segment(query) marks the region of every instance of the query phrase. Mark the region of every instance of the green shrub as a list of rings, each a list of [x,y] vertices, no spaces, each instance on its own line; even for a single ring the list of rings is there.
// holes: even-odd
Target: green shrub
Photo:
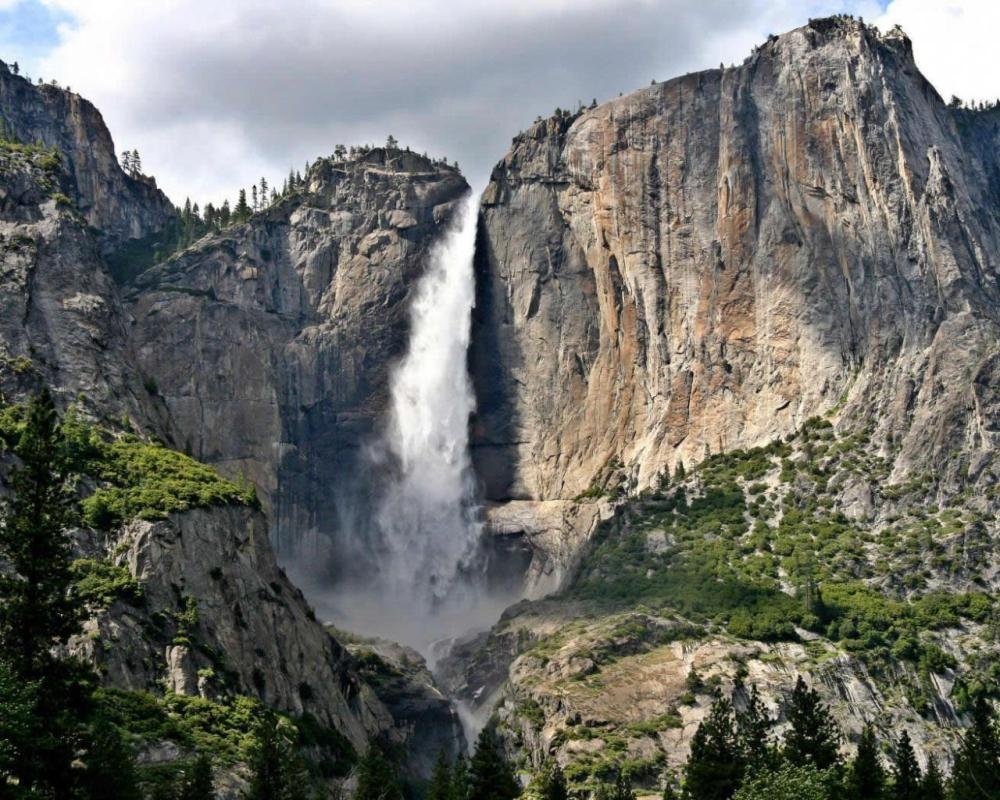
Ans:
[[[140,605],[143,601],[143,590],[141,585],[126,568],[108,562],[91,559],[78,559],[71,564],[71,571],[73,576],[75,591],[78,597],[86,603],[95,607],[104,608],[110,605],[117,599],[132,605]]]

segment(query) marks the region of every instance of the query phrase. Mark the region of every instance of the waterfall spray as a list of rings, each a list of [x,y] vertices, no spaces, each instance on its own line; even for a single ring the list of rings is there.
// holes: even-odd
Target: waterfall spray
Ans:
[[[385,493],[376,516],[384,550],[379,569],[384,589],[406,603],[399,608],[413,608],[414,603],[424,611],[431,611],[461,588],[461,577],[477,552],[482,527],[476,520],[475,489],[468,453],[468,422],[475,405],[466,365],[475,292],[472,260],[474,255],[478,199],[472,192],[460,204],[451,228],[431,250],[428,269],[419,284],[410,310],[411,328],[408,352],[392,375],[390,418],[384,444],[399,470]]]

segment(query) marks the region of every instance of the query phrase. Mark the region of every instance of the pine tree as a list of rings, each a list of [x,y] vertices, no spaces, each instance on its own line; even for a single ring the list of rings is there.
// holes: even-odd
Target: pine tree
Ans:
[[[190,766],[185,770],[176,800],[213,800],[216,796],[213,783],[212,763],[210,757],[205,754],[200,754]]]
[[[728,800],[740,785],[743,771],[735,731],[732,705],[728,699],[719,698],[713,705],[709,713],[699,726],[691,740],[690,754],[684,770],[684,782],[685,797],[689,800]]]
[[[127,174],[131,174],[132,171],[131,166],[131,154],[127,149],[121,152],[120,161],[122,170]]]
[[[787,715],[791,728],[785,735],[784,755],[793,765],[802,766],[810,765],[819,770],[827,769],[840,761],[838,750],[840,735],[839,731],[827,708],[815,690],[809,689],[800,675],[793,690]]]
[[[618,771],[611,796],[612,800],[636,800],[636,795],[633,789],[630,781],[624,772]]]
[[[258,190],[256,185],[252,185],[251,189],[252,193],[252,200],[251,204],[252,210],[256,213],[259,209]]]
[[[490,728],[485,728],[479,735],[470,766],[470,800],[512,800],[520,795],[520,787],[511,768],[502,751],[494,733]]]
[[[386,149],[398,149],[398,142],[394,136],[389,134],[386,141]]]
[[[675,471],[674,480],[675,483],[679,483],[685,479],[686,475],[685,469],[683,461],[678,461]]]
[[[456,760],[452,770],[449,800],[468,800],[471,791],[469,769],[468,761],[464,755],[460,754]]]
[[[94,679],[91,670],[80,662],[55,656],[53,649],[79,630],[82,609],[72,593],[70,540],[66,530],[75,517],[71,486],[71,462],[50,393],[44,389],[27,407],[22,434],[13,450],[21,462],[10,474],[11,497],[4,502],[0,519],[0,561],[8,565],[0,574],[0,656],[16,679],[34,690],[35,703],[20,759],[11,765],[11,777],[30,794],[65,796],[77,778],[71,766],[89,720]]]
[[[920,793],[922,778],[921,772],[908,734],[905,730],[900,738],[894,754],[892,771],[893,779],[893,800],[920,800]]]
[[[33,724],[36,720],[36,684],[23,682],[4,661],[0,661],[0,785],[8,785],[10,781],[18,772],[18,766],[30,751]]]
[[[874,730],[870,725],[866,725],[862,732],[855,757],[851,763],[848,778],[848,786],[852,797],[856,800],[877,800],[882,797],[885,781],[885,773],[879,756],[878,745]]]
[[[441,750],[439,754],[433,770],[427,792],[427,800],[451,800],[452,790],[452,772],[450,763],[445,752]]]
[[[105,719],[98,717],[90,732],[83,760],[85,769],[80,770],[84,798],[114,798],[118,800],[142,800],[142,794],[139,789],[135,763],[135,754],[117,729]]]
[[[372,743],[359,763],[357,769],[357,786],[353,800],[402,800],[403,795],[395,766],[380,746],[376,743]]]
[[[568,789],[565,777],[559,764],[553,759],[547,759],[532,779],[529,789],[530,795],[537,800],[568,800]]]
[[[270,711],[265,711],[257,725],[255,742],[250,761],[252,775],[250,789],[245,800],[306,800],[308,779],[303,766],[291,743],[281,729],[277,715]]]
[[[140,155],[137,149],[133,149],[131,155],[131,172],[134,177],[142,174],[142,167]]]
[[[250,208],[247,203],[246,190],[241,188],[239,192],[237,204],[233,212],[233,218],[238,223],[244,222],[249,218],[251,213]]]
[[[921,786],[921,794],[922,800],[945,800],[945,788],[942,776],[936,760],[932,756],[928,761],[928,763]]]
[[[981,697],[975,701],[972,712],[972,724],[965,732],[953,765],[949,789],[950,800],[991,800],[1000,797],[1000,733],[997,721],[992,714],[987,700]]]
[[[760,768],[772,761],[772,749],[770,741],[770,730],[774,722],[760,698],[757,688],[753,686],[750,691],[745,708],[736,714],[736,738],[741,760],[745,764],[752,764]]]
[[[221,228],[225,228],[229,226],[232,220],[232,216],[228,199],[224,199],[222,206],[219,213],[219,224]]]

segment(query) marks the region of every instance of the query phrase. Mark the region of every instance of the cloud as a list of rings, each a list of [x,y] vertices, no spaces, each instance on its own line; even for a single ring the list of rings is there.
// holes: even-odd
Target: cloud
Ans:
[[[969,100],[995,100],[1000,97],[1000,75],[996,63],[997,32],[1000,28],[1000,2],[989,0],[892,0],[884,13],[874,21],[884,30],[896,24],[901,25],[913,41],[915,58],[919,67],[945,99],[954,94]]]
[[[100,107],[120,149],[136,147],[172,199],[219,200],[265,175],[271,183],[308,159],[332,152],[335,143],[382,142],[389,133],[417,150],[459,161],[472,183],[482,182],[508,147],[511,137],[538,116],[596,98],[600,100],[688,71],[742,60],[764,36],[804,23],[807,17],[845,10],[877,15],[882,7],[872,0],[699,0],[512,0],[508,2],[425,0],[301,0],[290,4],[267,0],[45,0],[74,20],[59,27],[59,43],[43,62],[44,75],[71,85]]]

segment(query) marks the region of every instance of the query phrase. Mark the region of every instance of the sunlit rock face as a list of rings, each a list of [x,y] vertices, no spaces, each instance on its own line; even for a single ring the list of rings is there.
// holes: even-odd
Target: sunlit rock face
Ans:
[[[407,301],[415,281],[424,270],[428,250],[447,222],[468,185],[456,170],[406,151],[375,149],[356,161],[319,160],[306,176],[307,185],[248,222],[203,239],[175,257],[141,275],[131,293],[135,345],[143,372],[155,376],[159,395],[172,415],[177,446],[231,474],[244,473],[261,489],[279,548],[293,549],[317,536],[354,523],[357,515],[370,511],[358,466],[363,446],[373,438],[385,417],[390,369],[405,352],[408,332]]]
[[[697,73],[655,85],[580,113],[541,121],[515,139],[484,193],[477,267],[479,290],[471,360],[481,409],[473,433],[474,458],[491,500],[570,500],[613,472],[641,489],[669,465],[698,462],[708,453],[767,442],[841,402],[849,419],[873,421],[877,446],[893,458],[896,477],[933,463],[947,482],[966,470],[973,481],[992,481],[985,466],[1000,434],[997,402],[998,244],[997,112],[948,108],[915,66],[909,40],[898,32],[882,35],[854,20],[830,18],[770,39],[738,67]]]

